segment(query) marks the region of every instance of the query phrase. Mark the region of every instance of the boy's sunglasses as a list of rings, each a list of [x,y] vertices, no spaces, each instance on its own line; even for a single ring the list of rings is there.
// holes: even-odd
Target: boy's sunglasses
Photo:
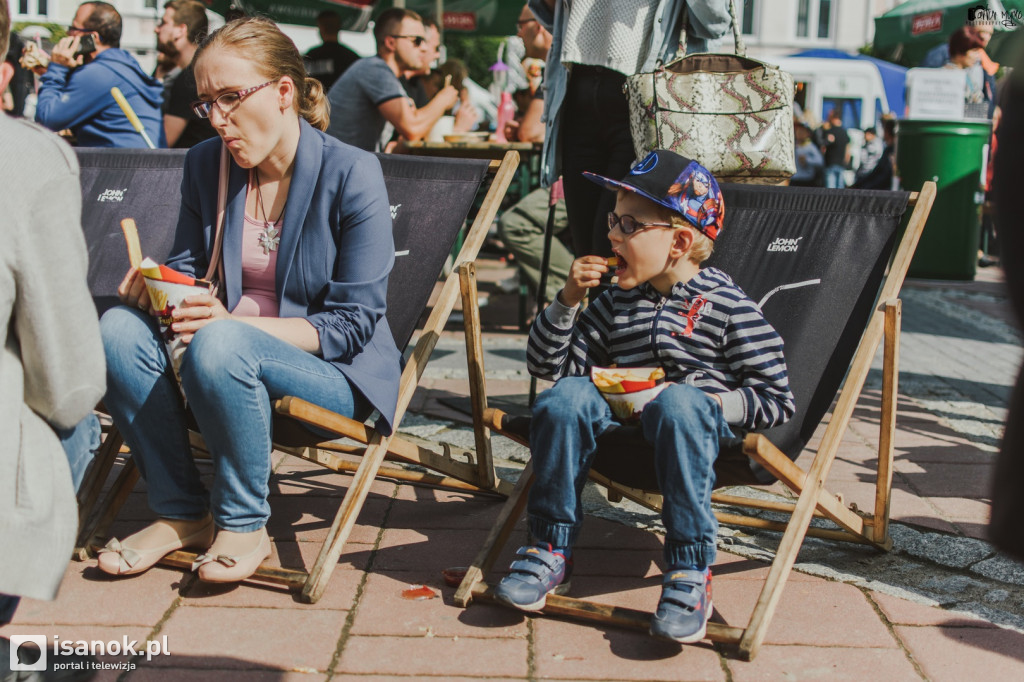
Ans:
[[[618,227],[624,235],[629,235],[641,230],[651,227],[675,227],[672,223],[645,222],[640,222],[631,216],[627,215],[620,216],[613,212],[608,212],[608,229],[610,231]]]
[[[424,43],[426,39],[424,36],[404,35],[392,35],[389,37],[398,38],[403,38],[408,39],[412,41],[415,47],[420,47]]]

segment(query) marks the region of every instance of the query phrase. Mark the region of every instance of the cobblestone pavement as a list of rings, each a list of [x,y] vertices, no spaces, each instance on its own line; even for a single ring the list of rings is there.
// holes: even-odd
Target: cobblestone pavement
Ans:
[[[64,639],[167,641],[171,654],[157,657],[104,655],[102,661],[135,669],[101,671],[100,680],[554,680],[926,680],[930,682],[1024,679],[1024,566],[999,555],[985,540],[991,474],[1010,390],[1022,359],[1021,335],[1010,322],[998,271],[986,270],[972,283],[909,282],[901,294],[904,306],[891,552],[807,539],[758,658],[744,663],[727,647],[665,645],[642,634],[531,617],[486,604],[458,610],[440,569],[468,564],[494,522],[500,500],[377,481],[323,599],[311,606],[274,587],[248,585],[214,589],[177,570],[158,568],[135,578],[111,581],[88,562],[71,564],[57,602],[26,601],[0,636],[43,634]],[[652,609],[658,594],[661,527],[657,516],[631,503],[609,503],[594,486],[584,496],[588,518],[578,550],[573,595],[631,608]],[[276,543],[272,563],[309,566],[350,478],[276,454],[270,532]],[[454,325],[442,337],[401,431],[431,440],[473,448],[473,430],[449,400],[466,395],[465,346]],[[779,540],[778,534],[722,527],[715,576],[715,610],[729,625],[745,624]],[[509,274],[506,268],[480,269],[490,322],[484,341],[488,394],[496,404],[525,404],[524,335],[507,321],[514,297],[500,297],[491,283]],[[873,371],[829,478],[831,487],[867,509],[873,501],[873,452],[877,441],[880,371]],[[501,476],[513,481],[529,453],[497,436],[493,442]],[[141,483],[112,531],[122,535],[142,526],[149,517]],[[402,597],[407,587],[423,584],[439,597],[415,602]],[[778,486],[747,491],[757,495],[785,496]]]

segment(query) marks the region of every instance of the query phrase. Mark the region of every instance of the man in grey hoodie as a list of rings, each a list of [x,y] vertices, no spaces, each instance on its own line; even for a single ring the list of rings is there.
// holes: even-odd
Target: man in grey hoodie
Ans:
[[[121,16],[113,6],[105,2],[86,2],[79,6],[67,36],[54,47],[49,65],[41,75],[35,120],[53,131],[70,129],[74,132],[79,146],[100,147],[147,147],[144,138],[135,130],[111,94],[111,87],[118,87],[138,117],[151,141],[158,147],[166,147],[161,108],[163,96],[162,84],[144,73],[133,56],[119,47],[122,28]],[[96,49],[85,52],[91,39]]]

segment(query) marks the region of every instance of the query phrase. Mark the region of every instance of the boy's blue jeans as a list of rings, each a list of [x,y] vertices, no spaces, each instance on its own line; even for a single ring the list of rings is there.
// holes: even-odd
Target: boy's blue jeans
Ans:
[[[154,318],[135,309],[121,306],[107,311],[100,322],[106,356],[108,389],[104,402],[129,447],[147,485],[149,505],[160,518],[200,519],[210,510],[218,527],[237,532],[250,532],[265,526],[270,514],[268,502],[272,444],[272,400],[291,394],[346,416],[365,419],[373,408],[334,365],[241,321],[225,320],[209,323],[195,335],[182,361],[181,380],[189,405],[212,456],[215,477],[212,494],[208,496],[189,447],[185,408]]]
[[[673,384],[661,392],[643,411],[640,422],[644,439],[654,444],[656,473],[663,496],[662,518],[667,531],[663,556],[668,566],[681,565],[704,567],[715,563],[717,522],[711,510],[710,498],[715,479],[713,468],[720,442],[735,437],[721,415],[721,408],[711,396],[692,386]],[[531,428],[531,448],[535,479],[528,500],[529,529],[534,541],[549,543],[554,547],[569,548],[575,543],[583,518],[581,495],[596,449],[596,438],[616,424],[607,403],[588,377],[568,377],[560,380],[550,389],[540,394],[534,407]]]

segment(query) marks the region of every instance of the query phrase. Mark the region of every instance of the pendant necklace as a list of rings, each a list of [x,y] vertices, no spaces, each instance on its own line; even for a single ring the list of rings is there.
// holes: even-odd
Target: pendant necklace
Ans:
[[[260,212],[262,213],[264,226],[263,230],[258,236],[258,243],[262,248],[265,255],[269,255],[273,251],[277,251],[280,240],[280,232],[272,224],[269,220],[263,204],[258,172],[254,166],[253,173],[256,186],[257,199]],[[279,220],[283,217],[283,213]]]

